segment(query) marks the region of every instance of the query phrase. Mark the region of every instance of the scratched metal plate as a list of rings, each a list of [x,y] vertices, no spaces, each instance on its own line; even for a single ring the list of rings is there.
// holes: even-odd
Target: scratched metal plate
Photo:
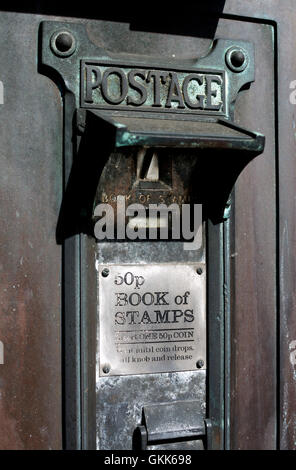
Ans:
[[[197,360],[201,369],[206,367],[206,324],[205,265],[196,263],[184,265],[139,265],[133,266],[103,265],[99,267],[99,347],[100,354],[99,363],[99,376],[142,374],[163,372],[197,370]]]

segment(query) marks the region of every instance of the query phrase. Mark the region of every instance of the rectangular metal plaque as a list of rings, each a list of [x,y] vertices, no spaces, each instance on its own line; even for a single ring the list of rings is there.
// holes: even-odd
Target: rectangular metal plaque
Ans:
[[[99,265],[99,376],[141,374],[162,372],[196,370],[206,367],[206,298],[205,285],[206,279],[205,264],[195,264],[183,265],[107,265]]]
[[[111,109],[129,111],[144,111],[170,113],[221,115],[225,115],[225,70],[199,69],[194,68],[185,70],[177,68],[172,70],[149,67],[117,64],[112,64],[108,62],[92,61],[81,61],[81,107],[101,109]]]

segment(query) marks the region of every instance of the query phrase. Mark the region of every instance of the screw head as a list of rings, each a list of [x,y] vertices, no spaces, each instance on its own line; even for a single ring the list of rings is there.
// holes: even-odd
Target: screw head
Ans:
[[[110,272],[108,268],[104,268],[102,271],[102,273],[101,273],[103,277],[108,277],[108,276]]]
[[[61,52],[66,52],[70,50],[73,44],[73,37],[70,35],[66,33],[60,33],[57,37],[55,41],[56,48]]]
[[[200,267],[199,266],[196,270],[197,274],[201,275],[203,273],[203,269]]]
[[[202,368],[204,365],[204,361],[201,359],[199,359],[196,363],[196,367],[198,368]]]
[[[108,374],[110,371],[110,366],[107,364],[105,364],[102,369],[105,374]]]
[[[74,37],[70,32],[66,31],[58,31],[52,35],[50,43],[52,51],[58,56],[63,57],[68,57],[73,54],[76,48],[76,42]]]
[[[235,50],[231,53],[230,57],[231,65],[232,63],[233,67],[238,68],[242,66],[245,60],[245,57],[242,51],[238,50]]]
[[[227,66],[234,72],[242,72],[247,66],[249,61],[248,57],[247,52],[242,49],[242,48],[234,46],[234,47],[229,48],[227,52],[225,57]]]

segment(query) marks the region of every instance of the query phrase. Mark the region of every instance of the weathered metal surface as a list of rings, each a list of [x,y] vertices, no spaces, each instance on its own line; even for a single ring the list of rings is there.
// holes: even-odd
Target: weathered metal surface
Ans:
[[[203,448],[207,433],[207,424],[209,421],[204,420],[201,415],[196,413],[199,406],[199,402],[194,400],[180,401],[153,404],[144,406],[142,412],[143,416],[141,425],[137,427],[134,435],[139,441],[139,448],[142,450],[153,448],[178,449],[184,450],[191,449],[197,450]]]
[[[180,439],[185,438],[189,440],[195,437],[205,436],[205,424],[203,418],[195,412],[199,405],[199,403],[193,400],[189,401],[180,401],[152,404],[143,407],[143,422],[146,427],[148,438],[150,442],[162,440]]]
[[[168,116],[180,114],[209,116],[219,114],[228,117],[233,116],[233,105],[241,88],[254,80],[254,51],[252,43],[237,39],[234,43],[224,38],[214,41],[207,55],[195,58],[190,67],[186,66],[186,62],[168,56],[166,61],[138,54],[137,47],[125,58],[96,45],[89,39],[86,28],[83,24],[56,22],[42,22],[41,29],[42,44],[41,63],[53,69],[62,79],[67,90],[75,95],[76,107],[99,108],[108,111],[130,111],[139,116],[138,110],[156,114],[163,113]],[[235,63],[235,52],[239,52],[243,57],[242,63]],[[59,47],[59,37],[66,38],[66,46],[63,42]],[[142,79],[142,83],[136,80],[136,76]]]
[[[60,449],[62,445],[61,389],[61,248],[56,244],[55,231],[61,197],[62,149],[62,137],[60,131],[62,122],[60,93],[52,82],[38,73],[36,64],[38,31],[40,20],[39,16],[8,13],[0,13],[0,34],[2,46],[0,52],[1,73],[0,78],[4,87],[4,103],[0,105],[1,126],[0,131],[1,179],[0,282],[1,287],[0,304],[0,339],[4,345],[4,364],[0,366],[0,449]]]
[[[233,231],[232,240],[225,253],[231,269],[231,277],[224,294],[230,317],[230,326],[228,333],[231,339],[230,346],[226,352],[226,362],[231,353],[230,365],[226,374],[231,376],[231,382],[228,389],[229,397],[225,397],[229,404],[227,420],[229,420],[228,440],[225,444],[232,448],[247,449],[274,449],[276,445],[276,429],[277,419],[276,400],[277,396],[276,381],[276,323],[277,319],[276,302],[276,179],[275,114],[274,101],[275,87],[273,38],[274,31],[272,26],[247,23],[243,28],[245,38],[253,38],[256,44],[256,81],[246,94],[241,96],[236,106],[236,118],[241,125],[247,126],[251,124],[255,130],[261,128],[266,137],[266,149],[260,157],[249,164],[239,178],[234,190],[234,206],[230,219],[230,231]],[[230,34],[242,34],[234,30],[232,22],[229,22]],[[265,77],[264,84],[259,77]],[[225,243],[230,243],[226,238]]]
[[[82,331],[80,339],[81,345],[81,408],[81,426],[82,430],[81,443],[81,448],[92,450],[96,448],[96,395],[95,391],[96,387],[96,319],[97,311],[96,300],[97,296],[96,285],[97,281],[96,274],[96,266],[94,261],[95,249],[95,243],[93,239],[84,235],[81,238],[81,259],[84,261],[81,269],[81,295],[80,299],[81,305],[81,329]]]
[[[252,351],[258,351],[256,359],[253,359],[257,367],[266,366],[264,377],[270,378],[270,372],[276,368],[277,388],[277,428],[276,445],[282,449],[296,449],[296,425],[295,408],[296,400],[294,348],[293,343],[296,337],[295,269],[296,265],[295,247],[295,189],[296,185],[295,158],[296,147],[295,136],[295,105],[292,98],[295,75],[295,55],[293,38],[295,33],[295,4],[293,0],[287,0],[278,8],[279,4],[276,0],[266,1],[262,0],[245,2],[241,0],[228,0],[223,11],[227,15],[239,14],[247,18],[251,17],[269,22],[274,26],[275,64],[275,89],[274,102],[276,114],[275,126],[275,137],[278,151],[274,162],[277,188],[276,195],[277,218],[270,228],[269,235],[273,232],[276,236],[276,243],[269,238],[277,257],[273,258],[273,266],[266,266],[263,273],[264,261],[260,261],[262,272],[260,284],[263,286],[256,298],[260,298],[262,292],[266,292],[264,279],[270,279],[270,272],[274,273],[276,267],[277,306],[276,325],[276,342],[267,338],[266,349],[263,356],[258,345],[253,345]],[[243,388],[248,394],[249,410],[253,410],[252,419],[257,422],[257,429],[261,433],[268,428],[268,410],[272,409],[270,402],[265,404],[265,393],[271,393],[268,384],[263,393],[259,375],[257,380],[248,382],[249,393],[239,379],[233,371],[233,384],[237,383],[232,390],[232,398],[235,408],[233,415],[238,417],[241,434],[237,435],[235,430],[231,433],[233,447],[245,447],[252,434],[248,419],[244,416],[246,396],[242,392]],[[264,259],[268,259],[272,252],[271,247],[257,246],[257,229],[253,248],[261,254],[265,253]],[[233,346],[241,358],[241,365],[246,363],[245,358],[250,357],[251,350],[240,349],[237,341]],[[263,406],[260,417],[255,417],[257,410],[251,407],[261,393]],[[265,186],[263,198],[266,202],[262,211],[266,213],[266,206],[271,196],[266,194],[267,187],[263,177],[257,184]],[[271,442],[266,436],[265,447],[271,448],[275,447],[275,438]],[[264,61],[273,60],[270,54],[265,50]],[[245,333],[244,346],[247,342],[248,328]],[[258,287],[258,272],[255,281]],[[275,284],[273,279],[266,282]],[[255,200],[260,206],[259,198]],[[272,214],[273,208],[267,212]],[[269,131],[273,131],[272,124]],[[252,179],[250,174],[249,184]],[[269,140],[269,134],[265,135]],[[253,443],[247,444],[252,447]]]
[[[112,153],[101,174],[96,195],[96,205],[100,203],[107,203],[113,207],[115,219],[117,219],[117,197],[124,194],[126,204],[140,203],[146,207],[150,204],[178,204],[181,210],[183,204],[189,203],[194,181],[192,177],[192,171],[196,163],[196,156],[192,155],[186,155],[186,159],[181,153],[174,151],[172,156],[172,150],[164,149],[158,149],[156,153],[158,160],[158,169],[159,177],[158,181],[147,181],[138,174],[137,160],[141,150],[127,150],[123,152]],[[149,158],[149,151],[144,151],[144,156]]]
[[[230,390],[231,409],[230,426],[230,444],[231,448],[250,449],[273,449],[277,447],[280,430],[277,425],[281,421],[277,391],[285,387],[279,375],[278,336],[281,332],[276,328],[285,323],[286,312],[278,308],[277,300],[284,294],[281,290],[277,296],[277,260],[276,243],[277,227],[276,210],[278,206],[276,187],[278,177],[283,178],[284,164],[280,164],[279,176],[275,173],[278,169],[276,149],[276,123],[277,87],[276,79],[278,71],[273,68],[277,61],[276,53],[283,58],[287,56],[280,44],[273,50],[272,45],[277,38],[277,25],[266,25],[258,42],[264,46],[258,50],[258,69],[255,74],[268,78],[263,91],[257,81],[251,93],[255,93],[253,100],[243,102],[239,110],[239,120],[245,124],[253,114],[252,123],[263,124],[267,144],[262,158],[248,167],[239,181],[235,191],[234,242],[231,246],[230,253],[233,277],[232,324],[233,339],[231,343],[231,368],[232,382]],[[281,13],[277,11],[277,2],[250,2],[246,5],[241,2],[227,2],[226,12],[240,8],[242,15],[279,20],[285,30],[287,20],[280,17],[291,2],[287,2]],[[280,143],[280,162],[287,158],[289,151],[282,148]],[[287,112],[279,113],[279,123],[286,121]],[[288,105],[288,94],[281,101],[284,110]],[[279,73],[279,77],[286,76],[287,63]],[[259,99],[264,109],[261,118],[258,109]],[[257,263],[249,263],[250,255]],[[250,199],[250,204],[245,204],[246,198]],[[288,378],[286,369],[285,374],[285,383]],[[293,428],[293,418],[289,426]],[[283,140],[288,141],[287,133]],[[289,124],[284,131],[288,132]]]
[[[267,216],[266,203],[275,199],[273,190],[274,178],[270,165],[275,166],[277,170],[279,219],[278,224],[279,245],[278,258],[281,268],[278,272],[279,285],[277,324],[280,332],[279,336],[277,362],[279,398],[278,433],[278,443],[283,448],[295,448],[295,402],[295,366],[292,362],[293,342],[296,338],[295,309],[295,254],[293,250],[295,239],[295,140],[293,124],[294,106],[288,99],[291,93],[290,84],[295,78],[294,73],[295,67],[293,39],[295,27],[295,8],[293,0],[286,0],[283,8],[279,9],[279,1],[250,0],[248,3],[243,0],[226,0],[224,12],[229,18],[219,21],[229,26],[224,30],[229,38],[232,33],[240,38],[247,38],[249,21],[235,21],[232,15],[241,15],[247,20],[256,19],[252,26],[252,42],[260,29],[260,19],[273,23],[278,54],[278,101],[279,107],[278,136],[279,150],[278,161],[271,158],[268,164],[265,157],[269,152],[268,143],[266,152],[262,157],[265,163],[256,163],[239,181],[243,180],[237,191],[236,199],[240,205],[244,199],[244,207],[248,206],[248,226],[241,225],[241,230],[236,224],[236,244],[241,249],[230,252],[231,257],[239,266],[239,271],[236,275],[240,280],[237,296],[245,291],[250,294],[242,297],[248,305],[251,298],[253,307],[244,311],[237,298],[232,314],[234,329],[234,338],[231,344],[232,355],[238,361],[232,363],[232,376],[231,401],[232,405],[230,443],[233,448],[252,448],[262,442],[261,447],[272,449],[275,445],[274,431],[275,415],[275,337],[274,314],[263,305],[269,305],[274,313],[274,294],[276,287],[274,281],[274,265],[275,261],[271,245],[275,246],[274,236],[276,225],[273,216],[271,221]],[[55,413],[58,396],[59,385],[53,387],[48,394],[48,369],[45,376],[43,367],[37,369],[44,356],[40,355],[40,347],[36,342],[36,355],[38,362],[33,371],[38,371],[38,384],[43,384],[42,390],[36,388],[33,373],[30,399],[23,401],[27,394],[20,391],[28,388],[27,375],[18,374],[19,363],[17,357],[28,357],[28,348],[22,347],[19,355],[14,356],[14,377],[11,376],[11,367],[2,377],[5,389],[2,396],[8,397],[5,403],[2,397],[5,427],[0,439],[8,449],[12,445],[16,447],[55,447],[57,442],[59,417]],[[105,43],[111,51],[129,52],[131,44],[129,37],[138,47],[139,53],[149,53],[161,57],[166,56],[167,52],[188,58],[207,53],[212,38],[215,33],[215,26],[205,21],[201,14],[193,20],[165,22],[151,22],[151,28],[145,22],[145,38],[142,39],[141,23],[131,21],[130,27],[128,17],[122,27],[115,27],[111,17],[106,21],[94,21],[84,20],[92,40]],[[5,68],[1,71],[11,84],[11,101],[15,102],[16,79],[15,71],[19,69],[25,56],[28,65],[34,70],[35,64],[29,58],[35,57],[34,43],[37,36],[37,28],[34,15],[16,15],[2,14],[3,27],[2,31],[10,41],[3,41],[2,58],[8,43],[10,49],[9,60],[4,56]],[[32,82],[28,89],[34,84],[34,93],[18,95],[18,115],[15,120],[13,113],[10,122],[20,123],[21,110],[25,111],[37,105],[35,99],[36,91],[42,82],[51,90],[53,101],[46,99],[46,113],[42,115],[43,123],[47,112],[55,113],[60,104],[53,110],[49,111],[49,104],[58,101],[58,92],[49,80],[39,76],[38,82]],[[256,99],[250,106],[261,103],[252,116],[252,127],[264,131],[269,142],[271,134],[263,123],[266,116],[272,116],[271,104],[256,91],[260,81],[256,75],[256,89],[247,91]],[[43,306],[48,304],[45,293],[49,291],[50,303],[52,309],[52,292],[55,292],[55,282],[42,285],[41,280],[51,276],[53,270],[57,270],[58,262],[49,264],[50,273],[41,271],[34,254],[29,258],[31,270],[38,273],[38,287],[44,291],[38,295],[44,301]],[[13,201],[20,192],[20,173],[25,170],[20,166],[8,177],[6,168],[12,168],[11,159],[5,167],[2,176],[9,185],[7,192],[7,200]],[[40,440],[32,442],[33,437],[29,438],[30,430],[36,429],[32,416],[37,416],[41,409],[49,432],[40,446]],[[8,224],[9,239],[5,244],[3,259],[7,257],[10,250],[5,248],[13,244],[12,256],[16,258],[23,247],[16,249],[17,243],[21,243],[19,238],[11,238],[13,231]],[[266,61],[273,61],[273,56],[263,43],[256,39],[255,43],[260,45],[262,52],[259,63],[263,60],[262,66],[268,77],[269,65],[265,67]],[[38,138],[42,132],[44,144],[40,150],[40,156],[50,147],[47,141],[49,134],[33,121],[33,129],[38,128]],[[244,119],[248,111],[248,98],[241,95],[238,102],[239,109],[242,100],[242,112],[238,110],[239,119]],[[83,13],[73,8],[70,13],[81,21],[80,16],[91,17],[95,12],[87,6]],[[27,159],[25,173],[27,182],[32,182],[33,171],[38,167],[39,160],[30,168]],[[2,122],[5,135],[5,152],[11,148],[9,140],[9,128],[5,123],[6,115]],[[54,14],[60,13],[52,6],[45,7],[36,2],[39,12]],[[11,412],[11,393],[15,386],[19,404]],[[47,167],[42,159],[42,169],[45,180],[41,179],[43,189],[47,186]],[[51,329],[51,333],[48,337],[47,352],[55,341],[56,332]],[[34,234],[29,227],[29,235],[40,234],[41,227],[34,219]],[[48,213],[44,216],[44,207],[47,207],[47,199],[38,220],[52,220]],[[171,33],[177,24],[179,36],[177,41],[174,35],[160,33],[164,30]],[[253,341],[248,347],[248,336],[254,333],[263,340]],[[221,357],[210,364],[218,370],[222,370]],[[30,334],[40,327],[40,323],[35,321],[30,328]],[[10,269],[9,273],[6,267],[6,275],[10,283],[15,277]],[[20,344],[19,338],[14,330],[12,344]],[[253,228],[252,244],[246,234],[250,231],[249,223]],[[223,270],[220,265],[217,282],[222,282]],[[6,323],[1,332],[12,330],[11,323]],[[21,32],[22,40],[17,43],[15,36],[17,30]],[[20,28],[12,30],[7,27],[10,21]],[[35,37],[33,42],[23,40],[27,31],[30,38]],[[246,323],[244,312],[251,315],[251,322]],[[55,260],[55,248],[50,253],[48,259]],[[47,243],[41,246],[47,253],[51,246]],[[55,118],[46,121],[51,130]],[[251,193],[253,207],[247,205]],[[52,353],[46,355],[46,359],[58,356]],[[275,204],[271,203],[269,211],[273,213]],[[216,304],[217,314],[224,315]],[[253,125],[255,118],[258,124],[261,115],[260,125]],[[21,204],[25,205],[26,199],[21,197]],[[192,37],[184,38],[189,30]],[[137,250],[140,254],[144,249],[137,246]],[[48,322],[45,327],[56,328]],[[7,261],[6,266],[11,266],[11,258]],[[196,37],[196,29],[203,38]],[[57,20],[74,21],[61,17]],[[25,383],[25,388],[19,388],[20,383]],[[264,96],[268,95],[268,90],[265,86]],[[38,190],[38,198],[42,197],[42,192]],[[39,16],[38,22],[47,18]],[[268,177],[262,175],[266,168]],[[57,377],[51,366],[52,376]],[[9,191],[13,187],[17,187],[15,192]],[[10,218],[11,213],[7,206],[7,213]],[[17,49],[21,51],[20,55],[15,54]],[[117,417],[113,416],[112,420],[116,423]],[[24,216],[23,225],[28,220]],[[30,159],[33,151],[30,146]],[[270,305],[269,294],[273,299]],[[14,55],[10,55],[12,50],[16,51]],[[54,368],[59,366],[58,359]],[[37,137],[33,144],[37,146]],[[45,162],[50,166],[50,159]],[[107,409],[102,409],[103,416]],[[226,414],[226,425],[229,418]],[[40,95],[44,97],[44,89]],[[266,166],[264,171],[260,165]],[[216,302],[210,302],[213,307]],[[258,373],[262,368],[263,374]],[[55,201],[57,192],[53,196]],[[214,5],[208,8],[215,9]],[[41,176],[41,171],[36,174]],[[34,7],[31,11],[35,13]],[[264,438],[260,441],[262,434]],[[111,378],[106,381],[118,378]]]
[[[207,276],[208,282],[207,286],[208,324],[208,355],[207,359],[208,369],[208,375],[207,416],[212,422],[211,448],[217,450],[224,449],[225,445],[224,434],[227,427],[227,423],[225,423],[225,407],[224,403],[225,389],[225,355],[224,351],[225,347],[224,288],[225,290],[224,267],[223,238],[223,224],[213,224],[208,220],[207,229],[207,251],[206,255],[207,263]]]
[[[110,140],[114,140],[114,144],[117,148],[132,147],[136,147],[177,148],[182,149],[191,148],[195,150],[204,150],[208,149],[213,150],[235,151],[239,150],[241,155],[237,158],[238,162],[243,156],[245,152],[253,152],[255,155],[263,152],[265,140],[263,135],[257,132],[253,132],[242,128],[230,121],[222,118],[207,120],[181,120],[176,116],[172,119],[167,119],[149,116],[149,118],[141,119],[131,116],[109,118],[98,110],[91,113],[93,117],[97,122],[97,126],[105,131]]]
[[[169,70],[155,69],[141,64],[138,68],[136,63],[126,66],[115,63],[102,62],[94,60],[82,60],[80,76],[81,84],[81,107],[100,109],[135,110],[155,111],[168,113],[172,111],[176,114],[201,114],[226,115],[225,90],[225,77],[223,71],[217,71],[192,69],[185,71],[181,69]]]
[[[97,386],[97,448],[102,450],[107,449],[128,450],[133,448],[133,435],[137,427],[142,422],[142,409],[146,404],[153,403],[163,403],[168,401],[175,402],[179,400],[196,400],[196,413],[202,417],[205,417],[206,408],[205,383],[206,376],[205,371],[198,371],[194,372],[176,372],[157,374],[149,374],[141,376],[141,381],[138,376],[118,376],[101,378]],[[118,406],[114,406],[117,402]],[[162,444],[161,449],[164,448]]]
[[[225,146],[228,148],[230,146]],[[77,82],[76,85],[74,84],[76,86],[77,86]],[[218,352],[221,353],[221,351]],[[221,375],[221,377],[222,377],[222,376]]]
[[[59,22],[44,22],[41,26],[41,63],[44,71],[62,79],[67,94],[72,93],[76,108],[86,108],[85,116],[78,110],[78,130],[84,134],[80,145],[86,151],[85,139],[92,139],[89,128],[94,134],[101,133],[101,148],[110,150],[102,153],[112,153],[110,147],[141,149],[148,146],[157,150],[162,147],[202,150],[211,152],[210,158],[203,152],[203,162],[204,182],[202,202],[206,208],[207,216],[214,220],[222,219],[230,191],[238,175],[249,161],[262,152],[264,147],[264,135],[237,127],[233,121],[234,105],[240,90],[254,80],[254,45],[249,41],[219,39],[214,41],[208,54],[193,61],[191,67],[186,67],[184,61],[168,57],[166,64],[161,60],[139,55],[136,48],[126,59],[90,42],[84,25]],[[213,196],[213,188],[208,183],[209,179],[213,185],[218,196]],[[209,174],[214,166],[218,172],[213,175]],[[124,197],[128,195],[130,188],[125,188]],[[87,164],[84,157],[80,165]],[[225,119],[216,118],[220,113]],[[77,232],[82,227],[77,223]],[[141,77],[142,83],[135,79]]]
[[[176,242],[172,241],[167,244],[158,244],[152,241],[147,241],[144,243],[137,243],[133,245],[128,242],[116,242],[110,243],[102,241],[103,242],[97,243],[96,252],[96,264],[133,264],[135,257],[139,264],[149,264],[153,263],[157,264],[173,262],[180,263],[205,263],[205,245],[203,242],[201,249],[184,251],[184,244],[177,241]]]
[[[296,57],[293,46],[296,21],[295,4],[290,0],[282,11],[282,15],[279,19],[278,30],[279,51],[278,64],[278,103],[279,107],[278,136],[279,151],[278,158],[278,207],[279,211],[278,228],[278,279],[279,283],[278,342],[278,378],[279,382],[278,411],[279,430],[278,431],[279,445],[281,449],[296,449],[296,365],[295,356],[296,324],[296,301],[295,297],[296,283],[296,255],[295,248],[296,234],[295,230],[296,224],[295,216],[296,212],[295,200],[296,176],[296,162],[295,158],[296,152],[295,127],[295,104],[291,100],[291,82],[295,80]],[[282,69],[286,73],[281,73]]]
[[[120,375],[192,370],[206,367],[206,280],[205,265],[176,265],[163,264],[145,265],[104,266],[98,266],[99,302],[99,333],[100,361],[97,366],[99,375]]]
[[[137,426],[141,423],[143,406],[150,403],[184,400],[198,400],[199,404],[195,411],[205,419],[205,371],[195,367],[195,371],[184,372],[156,373],[107,377],[102,376],[97,372],[96,396],[97,408],[97,449],[130,449],[136,446],[133,440],[133,434]],[[160,261],[178,265],[190,260],[199,267],[200,261],[204,260],[204,250],[193,250],[189,255],[184,251],[182,242],[162,243],[145,242],[145,243],[118,242],[108,243],[97,243],[97,257],[96,264],[99,269],[108,259],[108,267],[111,273],[112,266],[125,265],[128,271],[136,256],[139,264],[146,265],[147,273],[152,263],[157,269]],[[97,351],[97,366],[100,362],[99,339],[98,336]],[[114,425],[118,426],[115,434]],[[107,276],[104,280],[108,280]]]

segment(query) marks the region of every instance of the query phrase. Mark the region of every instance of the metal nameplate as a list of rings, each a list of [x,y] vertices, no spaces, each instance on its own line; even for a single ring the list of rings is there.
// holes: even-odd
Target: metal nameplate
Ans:
[[[136,46],[126,56],[112,52],[93,42],[90,38],[85,24],[54,21],[43,21],[41,31],[41,62],[47,72],[55,71],[54,77],[62,79],[66,90],[73,94],[76,109],[81,108],[103,110],[111,118],[118,115],[131,116],[146,114],[150,117],[173,119],[176,114],[183,120],[196,120],[218,116],[233,120],[234,105],[239,91],[255,79],[254,54],[254,46],[250,41],[218,38],[214,40],[206,55],[193,57],[190,62],[180,58],[152,56],[138,53]],[[62,49],[60,42],[66,39],[66,50]]]
[[[140,66],[126,66],[96,61],[82,61],[81,62],[81,107],[104,109],[132,110],[185,113],[225,115],[225,75],[223,70],[177,70],[159,69]]]
[[[99,376],[141,374],[164,372],[195,370],[206,366],[206,283],[205,265],[201,263],[184,265],[109,265],[99,266]]]

